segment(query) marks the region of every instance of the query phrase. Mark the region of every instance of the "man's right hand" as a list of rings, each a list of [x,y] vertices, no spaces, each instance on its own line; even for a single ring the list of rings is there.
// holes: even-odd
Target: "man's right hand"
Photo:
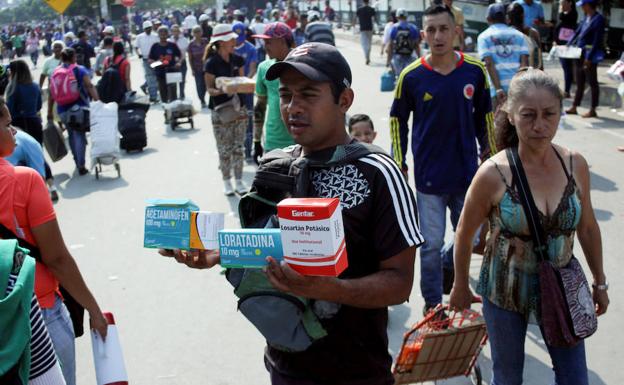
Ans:
[[[259,160],[262,156],[264,152],[264,150],[260,141],[256,141],[258,142],[254,142],[254,153],[253,157],[254,161],[258,166],[259,164]]]
[[[184,264],[191,268],[200,269],[208,269],[220,263],[220,257],[219,250],[190,250],[192,251],[182,250],[160,249],[159,252],[162,256],[175,258],[178,263]]]

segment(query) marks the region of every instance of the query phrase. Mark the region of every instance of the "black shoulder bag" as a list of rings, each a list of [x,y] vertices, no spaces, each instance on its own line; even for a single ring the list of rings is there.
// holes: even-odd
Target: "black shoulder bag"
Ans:
[[[539,263],[538,269],[540,292],[540,307],[543,335],[548,345],[556,347],[571,347],[577,344],[580,340],[589,337],[597,330],[597,319],[591,291],[581,266],[577,259],[573,256],[568,264],[563,267],[556,267],[549,259],[547,253],[547,239],[539,218],[539,214],[530,190],[528,182],[519,157],[517,148],[506,149],[507,156],[515,183],[525,214],[530,231],[535,253]]]
[[[81,337],[84,333],[84,307],[75,300],[70,294],[70,293],[61,286],[59,286],[60,291],[64,301],[63,301],[69,312],[74,330],[75,337]],[[29,255],[39,262],[42,262],[41,253],[38,247],[31,244],[27,241],[19,237],[4,225],[0,223],[0,239],[16,239],[20,247],[27,249],[30,251]]]

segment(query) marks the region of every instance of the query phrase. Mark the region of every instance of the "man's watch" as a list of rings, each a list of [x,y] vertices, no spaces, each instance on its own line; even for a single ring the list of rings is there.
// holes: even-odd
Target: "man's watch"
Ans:
[[[595,290],[607,291],[609,287],[608,281],[603,284],[599,284],[593,283],[592,286]]]

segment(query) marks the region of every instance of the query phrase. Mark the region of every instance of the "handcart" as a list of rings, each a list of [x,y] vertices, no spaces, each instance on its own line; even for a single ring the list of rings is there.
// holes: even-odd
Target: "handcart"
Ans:
[[[103,171],[103,166],[109,165],[113,165],[117,173],[119,179],[121,176],[121,168],[119,163],[120,153],[120,135],[118,131],[118,105],[114,102],[106,104],[100,101],[90,103],[90,127],[91,151],[92,166],[95,170],[96,180]]]
[[[162,104],[165,112],[165,121],[168,121],[172,130],[174,130],[179,126],[183,124],[189,124],[191,129],[194,129],[194,125],[193,116],[195,113],[191,100],[183,99],[171,100],[171,95],[168,95],[169,99],[169,103]],[[167,85],[174,84],[176,88],[182,81],[182,76],[181,72],[170,72],[166,74],[166,81]]]
[[[470,376],[473,384],[478,385],[482,384],[481,370],[477,360],[480,353],[487,340],[486,326],[483,316],[475,310],[467,309],[461,312],[450,311],[449,305],[439,305],[431,311],[422,320],[415,325],[405,334],[402,346],[393,370],[396,384],[408,384],[447,379],[461,375]]]

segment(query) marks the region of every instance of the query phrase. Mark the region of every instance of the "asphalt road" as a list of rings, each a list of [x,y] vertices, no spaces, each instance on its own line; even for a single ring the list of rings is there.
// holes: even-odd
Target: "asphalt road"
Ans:
[[[181,385],[186,384],[269,384],[262,358],[264,343],[258,332],[236,311],[236,301],[231,288],[218,269],[207,271],[191,270],[142,247],[144,200],[151,198],[190,198],[204,210],[222,211],[226,213],[226,227],[238,227],[237,199],[223,196],[215,144],[208,111],[200,111],[195,117],[195,130],[178,129],[174,132],[165,127],[161,107],[157,106],[150,110],[147,120],[148,146],[142,153],[122,155],[120,179],[110,167],[99,181],[92,174],[78,177],[70,156],[52,165],[61,199],[55,206],[65,240],[102,308],[113,312],[116,318],[131,384]],[[591,385],[624,384],[624,371],[617,369],[624,357],[619,346],[624,340],[618,329],[623,290],[617,279],[623,276],[623,263],[617,259],[624,228],[624,196],[621,190],[624,185],[624,154],[616,151],[616,146],[624,146],[624,119],[606,108],[598,111],[608,118],[586,120],[567,116],[555,142],[582,152],[591,164],[593,204],[602,230],[606,270],[610,283],[611,308],[608,314],[601,318],[598,332],[586,342]],[[379,92],[379,79],[384,69],[385,60],[378,55],[379,47],[374,47],[373,63],[366,67],[359,45],[350,39],[338,39],[338,46],[352,66],[355,101],[349,113],[367,113],[372,117],[379,132],[377,144],[389,150],[388,114],[393,94]],[[553,383],[550,361],[537,328],[530,328],[526,344],[525,383],[538,385]],[[420,318],[423,302],[419,295],[418,270],[410,303],[391,308],[389,325],[390,351],[396,357],[404,332]],[[80,384],[95,384],[90,338],[84,335],[77,340],[77,377]],[[479,360],[489,382],[491,363],[487,347]],[[142,68],[133,57],[132,76],[135,88],[142,80]],[[198,107],[193,80],[188,76],[186,90]],[[244,178],[250,183],[254,170],[254,166],[245,166]],[[476,258],[471,265],[474,278],[481,262]],[[445,383],[468,384],[469,380],[460,378]],[[555,66],[551,73],[562,76]]]

